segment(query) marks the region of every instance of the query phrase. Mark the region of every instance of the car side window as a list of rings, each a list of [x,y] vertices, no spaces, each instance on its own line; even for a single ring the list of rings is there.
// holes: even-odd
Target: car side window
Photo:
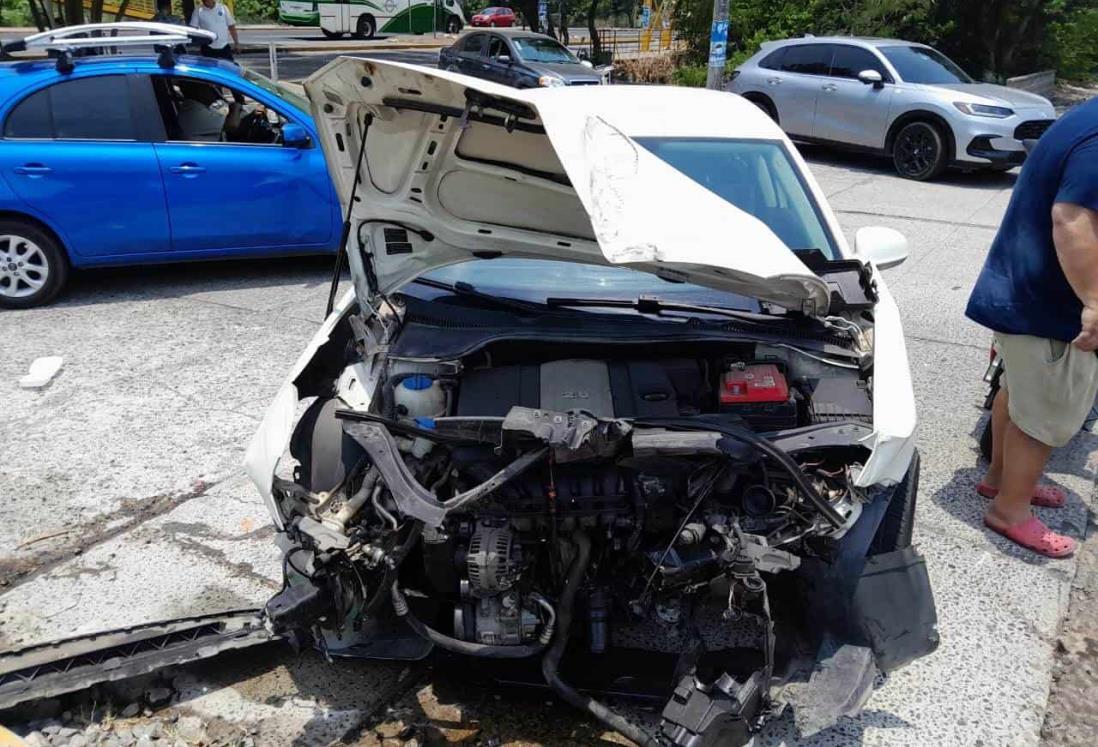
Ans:
[[[782,70],[786,72],[814,75],[828,75],[832,53],[832,46],[827,44],[804,44],[787,47],[782,60]]]
[[[479,56],[481,53],[484,35],[480,34],[474,34],[467,38],[462,45],[461,52],[464,54],[474,56]]]
[[[4,133],[4,138],[39,139],[48,139],[53,137],[53,129],[52,114],[50,108],[49,89],[43,89],[32,94],[17,105],[8,117],[5,124]]]
[[[759,67],[771,70],[781,70],[786,47],[783,47],[776,50],[765,57],[759,63]]]
[[[217,142],[260,145],[281,143],[281,129],[287,120],[276,111],[237,90],[208,81],[180,76],[154,76],[154,84],[158,106],[163,117],[168,140],[178,142]]]
[[[495,36],[490,37],[488,48],[488,56],[493,59],[495,59],[501,56],[510,56],[509,50],[505,42],[501,37]]]
[[[124,75],[109,75],[67,80],[36,92],[25,99],[15,107],[5,122],[4,136],[8,138],[28,138],[129,141],[138,139],[130,101],[130,88]]]
[[[836,45],[831,65],[830,76],[837,77],[856,79],[863,70],[874,70],[881,74],[883,80],[889,81],[890,77],[880,60],[870,51],[862,48],[846,45]]]

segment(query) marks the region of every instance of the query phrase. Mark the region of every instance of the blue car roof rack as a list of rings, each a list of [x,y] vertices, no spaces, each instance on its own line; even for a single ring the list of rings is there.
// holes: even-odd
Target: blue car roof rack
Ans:
[[[40,50],[57,59],[57,70],[63,73],[71,72],[74,66],[73,57],[85,54],[113,54],[125,49],[151,46],[158,54],[158,63],[165,68],[175,64],[174,50],[177,46],[189,43],[207,44],[217,38],[213,32],[180,25],[149,22],[116,22],[76,25],[40,32],[3,45],[0,49],[0,54],[7,56],[10,52]]]

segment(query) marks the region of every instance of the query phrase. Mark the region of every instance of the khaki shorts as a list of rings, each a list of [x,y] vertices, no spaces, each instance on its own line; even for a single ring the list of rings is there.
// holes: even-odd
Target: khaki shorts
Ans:
[[[1049,446],[1060,447],[1068,443],[1084,424],[1098,394],[1098,357],[1095,353],[1082,351],[1070,344],[1061,341],[1030,336],[996,333],[994,344],[1004,363],[1003,389],[1009,391],[1009,415],[1012,422],[1031,437]]]

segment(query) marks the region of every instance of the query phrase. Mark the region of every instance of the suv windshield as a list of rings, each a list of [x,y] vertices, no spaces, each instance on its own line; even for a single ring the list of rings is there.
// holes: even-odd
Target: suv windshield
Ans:
[[[914,46],[888,46],[879,48],[881,52],[895,68],[903,81],[918,84],[944,84],[970,83],[974,81],[958,65],[936,50],[928,47]]]
[[[773,141],[722,139],[635,138],[642,147],[736,207],[760,219],[792,250],[806,252],[817,249],[830,259],[840,258],[835,242],[783,144]],[[759,302],[736,295],[685,283],[669,282],[647,272],[627,268],[544,260],[504,258],[491,260],[475,260],[434,270],[426,277],[448,283],[467,282],[483,293],[540,302],[558,296],[633,299],[643,295],[735,309],[756,310]],[[734,251],[735,236],[714,237],[714,241],[729,245],[729,251]]]
[[[521,37],[511,39],[521,59],[528,62],[553,63],[578,63],[578,58],[556,41],[548,38],[528,37]]]

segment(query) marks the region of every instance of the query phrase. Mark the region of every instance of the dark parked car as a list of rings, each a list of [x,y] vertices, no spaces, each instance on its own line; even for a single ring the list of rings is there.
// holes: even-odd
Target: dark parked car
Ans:
[[[524,88],[572,85],[597,85],[603,83],[603,76],[587,61],[582,61],[569,50],[551,37],[526,31],[508,30],[486,32],[474,31],[463,35],[451,46],[440,51],[439,68],[472,76],[519,88]]]

